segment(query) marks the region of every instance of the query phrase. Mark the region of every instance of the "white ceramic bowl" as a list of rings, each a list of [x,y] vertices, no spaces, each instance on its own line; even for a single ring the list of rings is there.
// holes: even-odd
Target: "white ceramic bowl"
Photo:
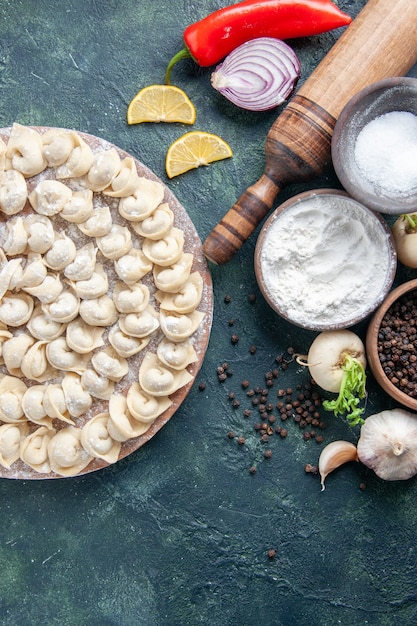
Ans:
[[[258,284],[267,302],[278,314],[297,326],[318,331],[349,327],[361,321],[371,314],[385,298],[391,287],[396,271],[397,257],[391,232],[384,219],[343,192],[329,188],[301,193],[280,205],[270,216],[261,230],[255,249],[255,271]]]

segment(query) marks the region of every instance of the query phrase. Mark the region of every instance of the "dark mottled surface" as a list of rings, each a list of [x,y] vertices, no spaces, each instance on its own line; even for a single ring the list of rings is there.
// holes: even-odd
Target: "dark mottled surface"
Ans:
[[[321,494],[318,478],[304,474],[304,464],[317,462],[321,446],[313,441],[304,441],[297,425],[289,423],[287,439],[274,438],[269,445],[274,455],[266,461],[263,457],[265,447],[253,430],[254,416],[243,418],[243,409],[250,404],[239,384],[243,378],[263,387],[264,373],[290,344],[304,352],[314,336],[280,321],[266,305],[258,292],[253,269],[254,236],[229,265],[212,268],[215,296],[215,319],[207,355],[196,384],[177,414],[151,442],[126,459],[107,470],[78,479],[25,482],[1,480],[0,569],[0,621],[3,626],[135,626],[320,626],[405,625],[417,623],[416,565],[416,482],[384,483],[360,465],[349,465],[329,478],[327,490]],[[130,98],[143,86],[163,81],[166,62],[180,48],[182,27],[223,4],[215,0],[196,2],[89,0],[48,1],[2,0],[0,4],[0,126],[14,123],[70,127],[103,137],[135,155],[165,181],[185,206],[203,239],[238,196],[263,173],[263,141],[278,111],[254,115],[237,110],[209,87],[209,71],[196,71],[189,62],[174,70],[174,82],[185,88],[197,108],[196,128],[220,134],[234,149],[234,158],[166,181],[163,162],[168,145],[188,129],[178,125],[126,126],[125,115]],[[336,32],[292,43],[302,61],[304,80],[340,34]],[[327,418],[325,441],[356,438],[342,420]],[[276,382],[274,390],[304,382],[307,375],[292,363]],[[367,414],[392,404],[370,380]],[[217,383],[216,367],[226,359],[234,373],[223,384]],[[366,2],[362,0],[340,0],[338,4],[354,16]],[[337,186],[332,170],[308,187]],[[244,446],[226,437],[229,429],[246,438]],[[242,404],[234,410],[227,396],[232,389]],[[284,190],[282,200],[303,189],[298,185]],[[231,345],[231,333],[239,334],[239,343]],[[276,558],[268,559],[268,549],[276,549]],[[248,303],[249,292],[257,295],[255,303]],[[248,352],[251,344],[258,346],[255,355]],[[224,295],[231,294],[231,303],[225,304]],[[256,475],[247,471],[255,463]]]

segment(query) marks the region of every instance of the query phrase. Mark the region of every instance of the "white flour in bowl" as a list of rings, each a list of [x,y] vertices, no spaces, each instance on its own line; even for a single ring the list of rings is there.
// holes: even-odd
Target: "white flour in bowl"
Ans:
[[[299,200],[295,204],[272,217],[263,239],[259,257],[264,290],[269,298],[290,321],[303,327],[320,330],[337,325],[348,325],[361,319],[377,307],[384,297],[393,265],[395,270],[396,258],[392,251],[389,232],[377,216],[351,198],[336,194],[316,194]]]

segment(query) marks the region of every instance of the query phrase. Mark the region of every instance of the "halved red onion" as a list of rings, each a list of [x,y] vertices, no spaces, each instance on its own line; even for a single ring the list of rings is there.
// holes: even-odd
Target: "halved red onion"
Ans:
[[[211,77],[211,85],[229,100],[237,106],[247,110],[258,111],[271,109],[283,103],[292,93],[297,83],[301,70],[300,62],[293,49],[284,42],[278,39],[263,37],[246,42],[230,53],[221,64],[217,66]]]

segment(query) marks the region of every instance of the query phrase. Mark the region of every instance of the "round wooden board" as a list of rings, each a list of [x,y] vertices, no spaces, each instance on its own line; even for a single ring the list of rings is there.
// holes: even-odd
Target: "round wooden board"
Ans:
[[[211,275],[203,251],[201,241],[192,221],[184,208],[169,189],[150,169],[124,150],[105,140],[80,131],[76,131],[88,144],[93,152],[115,148],[122,159],[128,157],[134,158],[139,176],[161,183],[164,188],[164,200],[174,213],[174,226],[183,230],[185,236],[184,251],[194,254],[192,271],[198,271],[203,279],[203,295],[198,310],[204,312],[204,317],[199,327],[192,337],[193,343],[198,359],[186,368],[194,378],[170,396],[172,404],[166,411],[156,418],[147,431],[142,435],[122,443],[118,460],[130,455],[146,443],[169,421],[186,397],[200,368],[206,352],[210,335],[213,316],[213,295]],[[12,479],[31,480],[65,478],[54,473],[40,474],[25,464],[19,459],[8,469],[0,465],[0,477]],[[29,193],[42,178],[54,178],[52,167],[27,180]],[[129,379],[137,379],[139,367],[147,350],[145,348],[132,362],[129,372]],[[81,475],[96,471],[108,466],[108,463],[100,459],[95,459],[77,475]],[[1,128],[0,137],[7,143],[12,128]],[[151,340],[148,349],[154,348],[163,335],[159,334]],[[8,217],[0,214],[0,238]],[[117,204],[114,198],[110,198],[108,201],[112,214]],[[40,133],[46,132],[50,127],[32,127]],[[152,290],[153,279],[151,275],[145,281]],[[102,410],[98,401],[94,415]],[[4,366],[0,366],[0,373],[8,373]],[[25,207],[24,212],[29,212],[33,209]],[[151,303],[154,304],[154,299],[151,294]],[[128,386],[122,391],[127,392]]]

